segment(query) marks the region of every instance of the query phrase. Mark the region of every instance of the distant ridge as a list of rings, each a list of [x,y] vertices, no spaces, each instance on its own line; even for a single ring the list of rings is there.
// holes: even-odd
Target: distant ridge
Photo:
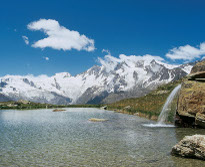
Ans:
[[[172,65],[153,59],[131,59],[128,55],[122,62],[116,62],[112,60],[107,61],[107,63],[99,66],[94,66],[83,73],[79,74],[75,76],[71,76],[68,72],[58,73],[53,76],[49,77],[45,75],[37,76],[28,75],[26,76],[8,75],[0,78],[0,101],[9,100],[7,99],[16,101],[22,99],[34,102],[57,104],[88,104],[111,103],[126,98],[143,96],[159,86],[159,85],[171,82],[179,79],[187,75],[190,71],[193,65],[194,64]]]

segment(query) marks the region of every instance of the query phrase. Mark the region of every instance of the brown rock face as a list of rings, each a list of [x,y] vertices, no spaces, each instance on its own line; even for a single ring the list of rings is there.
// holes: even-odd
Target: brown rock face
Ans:
[[[182,140],[172,148],[172,154],[184,157],[195,158],[196,158],[200,159],[205,160],[205,135],[194,135],[192,136],[187,136],[182,139],[184,140]]]
[[[190,75],[189,74],[188,79],[185,79],[182,83],[182,85],[179,97],[177,109],[176,124],[184,126],[200,126],[205,128],[205,77],[205,61],[198,63],[193,68]]]
[[[204,61],[197,63],[192,69],[190,74],[193,74],[199,72],[205,72],[205,61]]]

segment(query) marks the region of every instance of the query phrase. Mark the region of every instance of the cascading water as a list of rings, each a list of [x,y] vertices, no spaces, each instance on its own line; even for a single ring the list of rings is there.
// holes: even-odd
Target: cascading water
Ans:
[[[173,100],[178,91],[180,90],[181,86],[182,85],[179,85],[176,87],[175,88],[168,97],[159,116],[158,119],[158,124],[164,124],[168,115],[168,112],[167,111],[169,110],[169,106]]]
[[[165,122],[168,116],[168,113],[170,105],[177,93],[180,89],[181,88],[181,84],[176,87],[174,89],[168,97],[159,116],[158,119],[157,124],[144,124],[144,126],[151,127],[174,127],[174,125],[169,125],[165,124]]]

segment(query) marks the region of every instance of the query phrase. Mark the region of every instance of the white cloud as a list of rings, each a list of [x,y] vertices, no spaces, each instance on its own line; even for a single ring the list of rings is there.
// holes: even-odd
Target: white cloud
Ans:
[[[106,49],[103,49],[102,52],[103,54],[104,52],[107,53],[109,55],[111,55],[110,51]]]
[[[22,36],[23,39],[27,46],[28,44],[29,46],[29,40],[27,36]]]
[[[58,23],[58,21],[50,19],[40,19],[40,20],[32,22],[26,26],[30,30],[38,31],[37,30],[43,31],[48,37],[47,37],[43,39],[39,40],[32,45],[32,47],[39,48],[44,48],[48,47],[59,50],[68,50],[75,49],[79,51],[81,50],[92,51],[95,49],[94,44],[94,40],[92,39],[90,39],[84,35],[82,35],[77,31],[70,30],[62,26]]]
[[[185,60],[192,60],[196,58],[200,58],[203,55],[205,55],[205,42],[203,43],[201,43],[199,47],[194,47],[189,45],[181,46],[180,47],[171,49],[166,55],[166,57],[167,57],[174,60],[178,59]]]
[[[49,61],[49,57],[43,57],[43,59],[46,59],[44,60]]]

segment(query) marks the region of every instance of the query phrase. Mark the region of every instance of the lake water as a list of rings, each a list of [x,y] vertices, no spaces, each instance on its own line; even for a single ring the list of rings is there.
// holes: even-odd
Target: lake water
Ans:
[[[63,112],[52,112],[52,110],[31,110],[27,111],[5,110],[0,110],[0,166],[6,167],[19,166],[63,166],[108,167],[129,167],[136,166],[143,167],[158,166],[166,167],[177,166],[196,167],[205,165],[205,161],[175,157],[170,155],[171,148],[186,135],[201,134],[205,134],[205,130],[201,129],[166,128],[158,128],[144,127],[143,124],[153,123],[153,122],[139,117],[106,111],[98,109],[88,108],[70,108]],[[109,120],[105,122],[89,122],[89,118],[102,118]]]

